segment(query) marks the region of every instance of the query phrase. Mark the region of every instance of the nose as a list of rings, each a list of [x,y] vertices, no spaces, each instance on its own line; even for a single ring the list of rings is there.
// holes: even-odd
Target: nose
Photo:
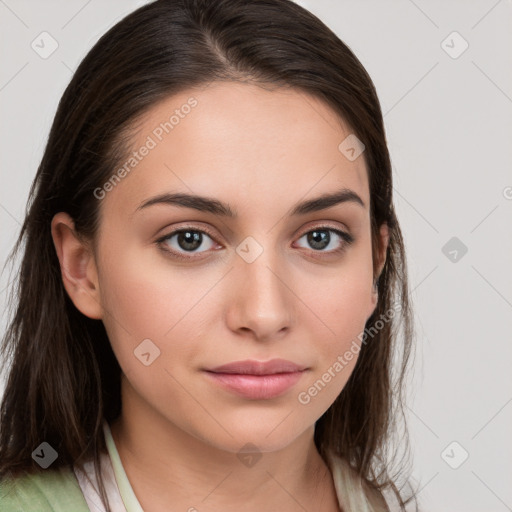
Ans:
[[[296,305],[289,274],[285,269],[285,266],[275,251],[266,249],[251,263],[236,255],[235,267],[231,273],[230,288],[228,292],[228,306],[227,321],[231,330],[260,341],[267,341],[281,337],[292,327]]]

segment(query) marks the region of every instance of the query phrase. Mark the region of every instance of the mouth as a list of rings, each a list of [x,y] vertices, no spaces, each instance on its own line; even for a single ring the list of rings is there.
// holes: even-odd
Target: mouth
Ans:
[[[302,371],[308,368],[306,366],[297,364],[291,361],[283,359],[274,359],[264,362],[254,360],[236,361],[206,370],[215,373],[237,374],[260,375],[270,375],[284,373],[290,373]]]
[[[282,395],[297,383],[309,368],[283,359],[274,359],[266,362],[262,362],[249,360],[230,363],[205,370],[208,378],[228,391],[252,400],[268,400]]]

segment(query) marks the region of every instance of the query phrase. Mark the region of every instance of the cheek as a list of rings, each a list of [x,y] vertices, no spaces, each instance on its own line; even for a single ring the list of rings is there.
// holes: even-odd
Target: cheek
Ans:
[[[368,271],[364,265],[354,266],[347,266],[320,278],[305,281],[302,287],[297,291],[305,306],[305,310],[313,314],[309,316],[312,322],[314,318],[318,326],[320,338],[326,342],[326,346],[330,347],[338,345],[362,331],[372,306],[372,290],[371,271]]]
[[[187,283],[183,274],[177,269],[165,264],[165,260],[157,254],[158,248],[146,248],[136,247],[134,242],[120,239],[112,242],[102,253],[100,279],[101,299],[106,311],[114,316],[114,320],[127,330],[135,338],[155,336],[160,338],[171,328],[175,320],[194,298],[193,289]]]
[[[101,302],[104,309],[104,323],[114,351],[126,375],[140,366],[140,362],[134,357],[134,352],[144,339],[150,339],[160,351],[158,363],[172,366],[173,362],[169,360],[169,352],[168,347],[172,345],[173,358],[190,359],[199,349],[195,340],[201,337],[208,328],[208,315],[212,316],[212,310],[215,306],[208,292],[221,277],[210,270],[198,271],[192,274],[184,269],[172,265],[153,251],[130,250],[116,251],[116,247],[123,247],[122,244],[112,244],[109,254],[104,251],[100,269]],[[147,255],[149,251],[153,253],[148,261]]]
[[[304,302],[315,315],[307,314],[312,343],[311,349],[315,357],[316,364],[309,378],[300,389],[298,401],[319,416],[329,407],[343,389],[354,369],[360,352],[362,335],[371,307],[372,277],[370,259],[361,258],[354,264],[355,259],[327,279],[317,280],[315,286],[311,282],[302,288],[301,297],[308,297]]]

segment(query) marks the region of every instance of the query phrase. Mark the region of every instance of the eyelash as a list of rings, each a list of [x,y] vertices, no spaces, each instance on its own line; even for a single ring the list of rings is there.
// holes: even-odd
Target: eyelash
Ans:
[[[314,253],[324,253],[328,255],[340,254],[346,250],[348,246],[352,244],[355,240],[352,235],[341,230],[328,226],[323,226],[321,225],[309,230],[300,235],[299,239],[310,233],[317,231],[328,231],[337,234],[343,241],[340,247],[336,249],[328,251],[318,250],[310,250]],[[216,241],[214,236],[211,232],[204,228],[199,229],[192,226],[184,226],[177,229],[160,238],[155,242],[158,246],[162,246],[167,241],[177,234],[189,231],[205,234],[209,236],[215,243]],[[193,260],[198,258],[194,256],[184,256],[182,253],[162,247],[162,250],[176,258],[182,260]]]

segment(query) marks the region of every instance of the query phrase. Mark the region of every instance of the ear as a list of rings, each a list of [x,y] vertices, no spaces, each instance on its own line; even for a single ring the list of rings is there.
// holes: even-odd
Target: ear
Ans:
[[[65,289],[78,310],[88,317],[94,319],[102,319],[102,310],[100,301],[98,276],[94,254],[91,247],[76,234],[72,218],[66,212],[59,212],[52,218],[51,231],[54,244],[60,264],[62,278]]]
[[[370,317],[373,313],[378,303],[378,289],[377,282],[385,264],[388,245],[389,243],[389,231],[388,226],[385,222],[380,228],[378,240],[379,244],[377,250],[378,253],[376,257],[377,259],[377,271],[374,279],[372,291],[371,302],[371,310]]]

